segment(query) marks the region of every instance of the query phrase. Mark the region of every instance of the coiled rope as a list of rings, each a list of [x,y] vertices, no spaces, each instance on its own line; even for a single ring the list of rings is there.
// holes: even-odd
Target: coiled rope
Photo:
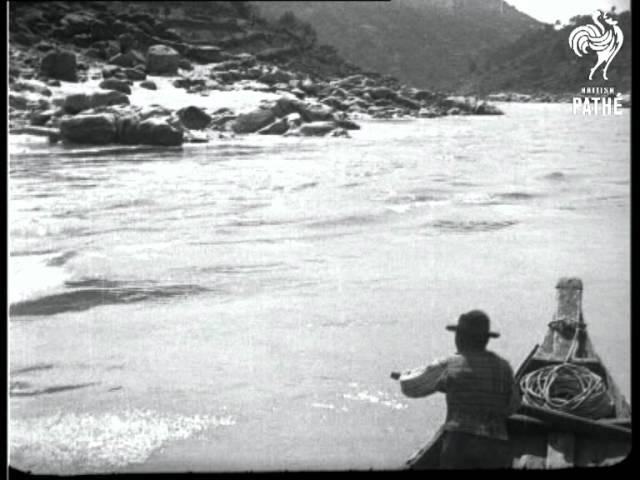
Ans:
[[[527,405],[541,407],[568,413],[582,417],[593,419],[597,419],[609,416],[612,412],[613,404],[604,381],[600,376],[585,367],[566,362],[561,364],[544,367],[529,373],[521,379],[520,386],[523,393],[523,402]]]

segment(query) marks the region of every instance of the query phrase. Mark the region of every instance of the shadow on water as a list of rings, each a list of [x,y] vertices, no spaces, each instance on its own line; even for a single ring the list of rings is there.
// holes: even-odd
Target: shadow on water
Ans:
[[[166,285],[158,286],[150,282],[145,282],[140,285],[102,279],[86,279],[81,281],[65,282],[65,287],[74,289],[67,292],[54,294],[31,300],[27,300],[10,305],[9,312],[10,316],[37,316],[52,315],[60,313],[85,311],[102,305],[125,304],[157,299],[161,299],[191,295],[205,292],[209,289],[195,285]]]
[[[37,364],[32,366],[26,367],[19,369],[14,370],[9,373],[12,375],[16,375],[34,372],[36,371],[47,370],[54,368],[54,364]]]
[[[95,382],[53,386],[39,389],[31,387],[33,386],[27,382],[19,381],[12,381],[10,384],[9,395],[12,397],[28,397],[37,396],[45,394],[50,394],[73,390],[90,387],[99,384]]]
[[[439,220],[425,224],[424,227],[431,229],[455,233],[489,232],[511,227],[519,223],[516,221],[463,221]]]

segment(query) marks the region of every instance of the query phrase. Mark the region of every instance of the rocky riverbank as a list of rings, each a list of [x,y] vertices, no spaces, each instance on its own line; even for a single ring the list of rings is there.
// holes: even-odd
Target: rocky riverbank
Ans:
[[[246,134],[349,137],[349,130],[360,128],[356,121],[361,118],[437,117],[447,115],[494,115],[503,113],[488,102],[412,88],[391,77],[365,72],[342,60],[329,48],[315,44],[308,30],[274,25],[254,16],[243,18],[244,12],[233,2],[207,2],[218,8],[205,18],[195,13],[201,10],[174,2],[178,7],[162,16],[155,2],[112,3],[108,2],[47,2],[10,5],[9,111],[10,132],[46,135],[53,141],[77,144],[179,145],[185,142],[207,142],[219,137]],[[208,39],[196,38],[194,32],[207,28]]]

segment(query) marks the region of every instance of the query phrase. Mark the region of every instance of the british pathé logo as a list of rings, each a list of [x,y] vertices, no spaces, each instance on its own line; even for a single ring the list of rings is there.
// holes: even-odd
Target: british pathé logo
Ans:
[[[569,37],[569,44],[577,56],[581,57],[585,54],[592,52],[597,54],[597,62],[590,71],[589,80],[593,80],[593,75],[600,66],[603,66],[602,75],[604,80],[608,80],[607,71],[612,61],[621,48],[624,40],[624,36],[621,29],[618,25],[618,21],[609,17],[608,14],[598,10],[592,16],[593,24],[584,25],[576,27],[571,33]]]

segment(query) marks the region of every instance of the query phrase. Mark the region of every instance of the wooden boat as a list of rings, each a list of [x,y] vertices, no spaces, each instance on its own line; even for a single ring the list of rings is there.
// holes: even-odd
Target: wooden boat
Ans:
[[[545,406],[535,405],[524,401],[518,411],[508,419],[507,426],[512,457],[512,467],[518,469],[547,469],[611,465],[621,462],[631,451],[631,409],[604,365],[596,353],[588,337],[581,309],[582,291],[582,281],[576,278],[561,278],[557,285],[557,310],[542,344],[536,345],[520,366],[515,375],[518,386],[526,375],[539,369],[555,365],[574,365],[588,368],[603,380],[609,404],[607,413],[596,418],[588,418]],[[432,441],[413,456],[409,463],[411,469],[438,469],[443,434],[439,431]]]

